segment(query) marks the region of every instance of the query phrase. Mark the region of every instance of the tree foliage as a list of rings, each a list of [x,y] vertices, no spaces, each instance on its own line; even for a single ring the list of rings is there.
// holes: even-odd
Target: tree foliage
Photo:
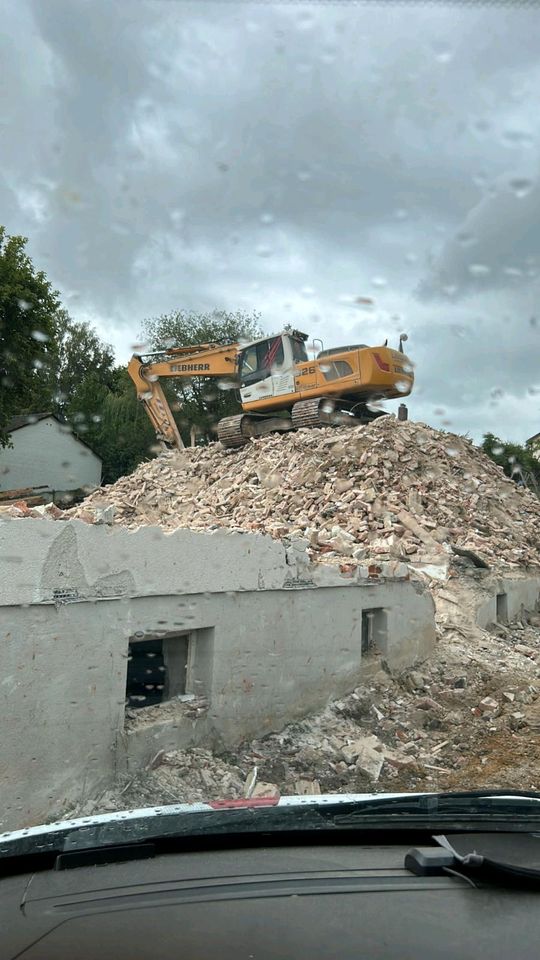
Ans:
[[[106,379],[100,371],[86,375],[74,392],[65,410],[66,416],[73,428],[91,447],[102,460],[102,483],[112,483],[121,476],[131,473],[141,461],[154,457],[159,450],[153,429],[143,407],[137,399],[133,385],[125,367],[117,367],[107,373]]]
[[[202,314],[179,310],[143,322],[142,338],[148,345],[149,350],[157,350],[172,346],[186,346],[204,343],[231,343],[251,340],[263,336],[259,315],[255,313],[218,311]],[[242,410],[233,384],[227,390],[225,382],[198,377],[187,379],[177,379],[163,382],[164,388],[185,443],[190,443],[190,429],[194,428],[201,439],[207,441],[215,438],[215,429],[219,420]]]
[[[56,358],[53,367],[53,408],[55,412],[64,413],[71,403],[71,399],[81,384],[86,380],[112,389],[114,384],[114,352],[111,346],[102,342],[96,332],[88,323],[73,321],[65,310],[60,310],[55,317],[54,330],[54,338],[56,346]]]
[[[21,236],[9,236],[4,227],[0,226],[0,447],[9,442],[6,426],[14,415],[43,411],[49,409],[51,401],[51,381],[58,354],[58,346],[55,336],[55,324],[61,309],[59,297],[42,271],[37,271],[25,250],[27,239]]]
[[[525,445],[502,441],[490,432],[483,436],[482,449],[491,459],[502,467],[506,475],[514,479],[516,483],[527,485],[538,494],[540,493],[540,461],[536,459],[530,447]]]

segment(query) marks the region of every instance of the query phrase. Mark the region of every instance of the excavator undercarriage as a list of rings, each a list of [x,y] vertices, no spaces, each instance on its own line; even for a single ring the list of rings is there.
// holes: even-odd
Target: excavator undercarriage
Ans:
[[[282,416],[271,417],[244,413],[222,419],[219,423],[217,429],[218,438],[225,448],[239,448],[248,443],[250,439],[266,435],[273,432],[285,432],[307,428],[331,426],[355,426],[371,422],[378,417],[385,415],[383,411],[371,410],[364,404],[357,404],[338,402],[332,397],[322,397],[296,402],[290,412],[286,411]]]

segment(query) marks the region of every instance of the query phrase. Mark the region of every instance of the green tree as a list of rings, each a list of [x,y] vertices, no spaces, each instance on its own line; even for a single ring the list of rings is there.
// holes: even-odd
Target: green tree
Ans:
[[[204,343],[227,343],[251,340],[263,336],[260,324],[260,316],[256,313],[216,311],[204,314],[180,310],[143,322],[142,338],[153,351],[172,346],[186,346]],[[185,443],[189,445],[192,426],[203,441],[215,440],[215,428],[221,418],[235,414],[241,410],[232,381],[228,387],[225,382],[207,378],[195,377],[188,380],[181,379],[165,381],[163,385]]]
[[[57,359],[57,343],[55,337],[55,321],[61,308],[59,297],[42,271],[37,271],[25,250],[27,239],[21,236],[9,236],[4,227],[0,226],[0,446],[5,446],[9,441],[7,425],[11,417],[19,414],[40,412],[50,409],[52,402],[52,372]]]
[[[540,495],[540,462],[534,456],[531,449],[527,445],[523,446],[515,443],[502,441],[491,432],[483,436],[482,449],[491,459],[502,467],[506,475],[514,479],[516,483],[524,483]]]
[[[113,347],[101,341],[95,330],[86,322],[73,321],[64,309],[60,309],[54,319],[54,339],[56,346],[56,358],[53,369],[54,411],[60,413],[65,413],[67,409],[72,407],[72,399],[80,386],[86,381],[90,384],[99,384],[112,389],[114,384],[114,369],[115,361]]]
[[[125,367],[116,367],[107,378],[107,384],[100,373],[89,373],[75,390],[66,408],[66,415],[75,432],[79,434],[102,460],[102,483],[112,483],[121,476],[131,473],[141,461],[155,457],[159,449],[152,426],[142,406],[138,401],[130,378]]]

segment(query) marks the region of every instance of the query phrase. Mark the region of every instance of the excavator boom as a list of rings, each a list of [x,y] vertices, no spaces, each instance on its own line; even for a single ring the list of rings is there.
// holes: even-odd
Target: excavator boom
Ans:
[[[183,442],[159,380],[168,377],[188,379],[194,377],[204,377],[231,378],[235,375],[238,344],[202,344],[190,347],[172,348],[146,356],[133,355],[128,365],[128,372],[136,387],[138,399],[143,403],[156,432],[158,438],[168,446],[184,448]]]

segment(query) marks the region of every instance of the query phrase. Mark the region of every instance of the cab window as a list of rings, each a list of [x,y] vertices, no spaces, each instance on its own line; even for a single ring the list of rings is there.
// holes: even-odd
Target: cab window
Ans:
[[[305,343],[297,339],[291,338],[293,358],[295,362],[301,362],[309,360],[306,348]]]

